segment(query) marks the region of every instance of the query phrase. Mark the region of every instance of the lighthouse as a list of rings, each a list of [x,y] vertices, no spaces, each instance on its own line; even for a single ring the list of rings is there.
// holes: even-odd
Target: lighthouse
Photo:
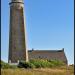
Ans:
[[[9,62],[13,63],[17,63],[18,61],[22,61],[22,60],[27,62],[28,60],[28,55],[27,46],[26,42],[27,44],[26,39],[26,24],[24,16],[24,1],[22,0],[11,0],[10,4],[9,2],[10,8],[10,20],[9,29],[10,27],[9,34],[9,49],[8,62],[11,63]]]

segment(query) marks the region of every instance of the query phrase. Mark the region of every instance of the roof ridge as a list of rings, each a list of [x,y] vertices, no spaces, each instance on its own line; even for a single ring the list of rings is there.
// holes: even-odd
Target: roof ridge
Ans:
[[[27,50],[30,51],[48,51],[57,52],[64,51],[62,50]]]

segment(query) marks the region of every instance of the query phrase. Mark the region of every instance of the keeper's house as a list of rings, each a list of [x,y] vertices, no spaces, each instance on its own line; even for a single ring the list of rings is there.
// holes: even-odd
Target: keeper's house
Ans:
[[[37,58],[44,59],[49,59],[47,60],[56,59],[62,61],[66,64],[68,64],[68,62],[64,51],[64,47],[62,50],[33,50],[33,49],[28,51],[29,59],[39,59]]]

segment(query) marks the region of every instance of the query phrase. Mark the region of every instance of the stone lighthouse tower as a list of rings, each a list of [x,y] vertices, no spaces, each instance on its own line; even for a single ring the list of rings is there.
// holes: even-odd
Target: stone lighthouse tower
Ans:
[[[28,60],[28,53],[26,45],[26,27],[24,26],[26,26],[24,18],[24,4],[23,0],[11,0],[10,4],[9,2],[10,8],[10,25],[9,40],[9,51],[8,62],[11,63],[9,62],[14,63],[16,63],[21,60],[23,60],[27,62]]]

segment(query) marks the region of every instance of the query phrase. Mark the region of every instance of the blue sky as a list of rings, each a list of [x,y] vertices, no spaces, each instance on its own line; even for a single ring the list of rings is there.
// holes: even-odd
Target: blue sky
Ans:
[[[74,63],[74,5],[73,0],[24,0],[24,10],[26,21],[27,40],[27,48],[30,49],[34,48],[36,51],[36,49],[41,50],[39,49],[44,50],[42,49],[47,50],[56,50],[64,48],[65,49],[65,53],[68,60],[69,65]],[[1,59],[7,62],[8,61],[8,57],[9,41],[9,24],[10,16],[10,12],[9,1],[11,0],[2,0],[1,7]]]

